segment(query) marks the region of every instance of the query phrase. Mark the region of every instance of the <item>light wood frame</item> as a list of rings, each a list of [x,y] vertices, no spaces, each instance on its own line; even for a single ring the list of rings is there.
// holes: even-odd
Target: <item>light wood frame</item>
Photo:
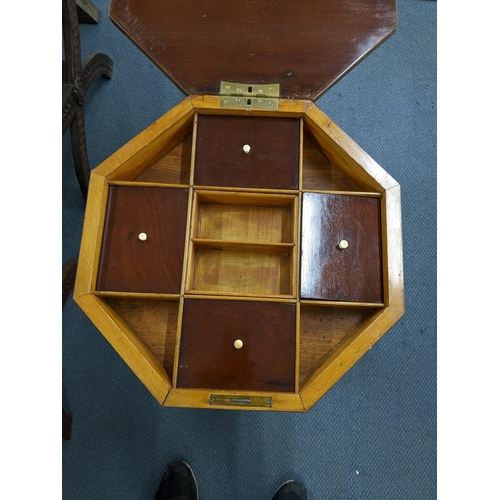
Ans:
[[[76,302],[160,404],[166,406],[303,412],[309,410],[404,314],[404,297],[400,187],[398,183],[311,101],[295,100],[280,100],[278,111],[235,109],[220,109],[218,96],[192,96],[185,99],[120,149],[92,171],[83,230],[74,294]],[[185,286],[189,271],[186,267],[188,252],[192,250],[189,240],[192,229],[191,224],[193,200],[197,186],[193,185],[193,175],[195,148],[194,139],[190,174],[190,185],[168,185],[168,187],[189,188],[189,214],[187,220],[185,253],[181,293],[177,295],[147,294],[119,294],[96,292],[96,283],[103,233],[109,184],[135,185],[137,176],[192,134],[195,138],[197,114],[211,114],[290,117],[301,118],[301,132],[305,123],[327,158],[343,175],[360,188],[360,195],[381,197],[381,228],[384,304],[331,303],[323,301],[302,301],[298,298],[300,273],[294,272],[294,289],[297,299],[273,299],[277,301],[297,303],[296,393],[263,393],[244,391],[214,391],[218,394],[245,396],[271,396],[274,400],[271,408],[211,406],[209,399],[213,391],[176,388],[176,372]],[[164,368],[126,323],[106,301],[106,296],[146,297],[167,300],[179,300],[179,314],[174,372],[171,380]],[[301,353],[299,351],[301,302],[306,307],[374,307],[374,313],[341,341],[300,384],[298,373]],[[299,266],[300,236],[300,217],[298,217],[295,235],[297,246],[294,268]],[[279,193],[299,194],[297,206],[301,204],[302,178],[299,174],[299,189],[295,191],[280,190]],[[245,192],[266,193],[270,190],[244,188]],[[302,158],[299,159],[299,173],[302,173]],[[259,300],[246,297],[245,300]]]

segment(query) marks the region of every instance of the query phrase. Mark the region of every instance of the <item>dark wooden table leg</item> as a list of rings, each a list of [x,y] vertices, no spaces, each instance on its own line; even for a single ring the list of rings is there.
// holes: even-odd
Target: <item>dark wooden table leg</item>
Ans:
[[[86,200],[90,176],[90,167],[87,153],[83,106],[85,102],[87,90],[95,79],[101,75],[111,79],[113,64],[112,60],[104,54],[96,53],[89,55],[82,64],[79,32],[77,3],[73,0],[62,0],[62,14],[65,56],[63,67],[63,100],[62,104],[63,116],[63,135],[70,127],[73,157],[75,170],[82,194]],[[82,5],[92,13],[91,2],[85,0]],[[78,0],[81,5],[83,0]]]
[[[66,301],[69,296],[72,289],[73,289],[76,275],[78,259],[76,257],[64,263],[62,270],[62,307],[64,307]],[[62,413],[62,441],[69,441],[71,436],[72,422],[72,417],[66,413],[63,408]]]
[[[63,408],[62,413],[62,441],[69,441],[71,437],[72,425],[72,417],[66,413]]]

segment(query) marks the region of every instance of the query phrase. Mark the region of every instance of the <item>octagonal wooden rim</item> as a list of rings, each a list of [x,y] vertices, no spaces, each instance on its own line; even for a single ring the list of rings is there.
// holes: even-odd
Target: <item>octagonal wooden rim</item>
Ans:
[[[232,409],[303,412],[310,409],[404,314],[404,295],[400,185],[311,101],[280,100],[279,110],[272,112],[244,109],[220,110],[218,96],[193,96],[185,99],[122,147],[92,171],[83,230],[74,294],[75,301],[161,405],[169,406],[220,408],[209,404],[210,393],[234,395],[273,395],[273,408],[230,407]],[[254,391],[229,391],[173,388],[165,369],[103,297],[94,294],[106,207],[109,182],[125,174],[133,179],[151,164],[151,156],[161,158],[166,149],[175,147],[196,114],[225,114],[259,116],[303,117],[327,156],[337,168],[364,189],[381,194],[383,275],[385,306],[345,338],[340,343],[308,377],[298,393],[261,393]],[[183,308],[179,307],[179,318]]]

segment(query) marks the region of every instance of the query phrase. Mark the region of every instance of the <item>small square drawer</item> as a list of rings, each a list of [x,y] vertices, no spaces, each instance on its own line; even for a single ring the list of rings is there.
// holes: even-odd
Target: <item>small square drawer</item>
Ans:
[[[313,193],[304,193],[302,203],[301,272],[300,297],[306,299],[374,303],[383,303],[381,252],[380,225],[380,199],[370,197]]]
[[[180,293],[181,285],[188,204],[188,189],[146,187],[110,186],[108,202],[97,284],[97,290],[102,291],[157,293]]]
[[[282,118],[200,115],[198,120],[194,181],[196,185],[278,189],[298,189],[298,175],[300,132],[299,118]]]
[[[178,370],[177,387],[222,390],[242,390],[295,392],[295,349],[296,327],[296,305],[291,303],[280,303],[256,301],[196,299],[186,298],[184,304]]]

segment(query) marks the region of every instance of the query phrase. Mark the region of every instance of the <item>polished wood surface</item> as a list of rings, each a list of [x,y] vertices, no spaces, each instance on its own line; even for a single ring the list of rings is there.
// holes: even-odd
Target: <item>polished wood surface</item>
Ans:
[[[339,301],[383,303],[380,225],[380,200],[376,198],[342,195],[311,193],[304,193],[302,200],[301,283],[300,298]],[[338,245],[341,240],[347,240],[348,248],[340,249]]]
[[[295,304],[263,302],[221,300],[185,299],[184,304],[179,360],[177,387],[184,388],[208,388],[214,390],[243,390],[293,392],[295,384]],[[243,348],[236,349],[233,342],[239,338],[243,343]]]
[[[171,380],[173,376],[173,368],[176,340],[179,305],[179,300],[158,300],[135,298],[115,298],[111,297],[106,300],[110,305],[152,353],[165,369]]]
[[[193,219],[193,238],[199,238],[223,240],[270,243],[291,243],[295,242],[294,229],[296,220],[295,213],[295,207],[298,197],[289,195],[281,195],[258,193],[247,193],[227,191],[217,191],[195,190],[196,215]]]
[[[218,94],[221,80],[243,83],[280,83],[282,97],[314,100],[393,33],[397,25],[395,0],[338,0],[323,2],[248,0],[234,2],[210,0],[206,2],[161,2],[157,0],[111,0],[109,13],[112,20],[185,94]]]
[[[256,108],[221,108],[221,97],[217,95],[193,95],[188,98],[192,104],[195,111],[200,114],[231,116],[253,116],[276,117],[301,118],[307,109],[313,104],[311,101],[302,99],[279,99],[278,110],[272,110]]]
[[[405,309],[403,259],[402,238],[401,190],[400,186],[398,185],[386,191],[382,199],[382,227],[385,229],[382,232],[382,253],[383,259],[387,264],[384,269],[384,286],[387,303],[404,314]]]
[[[314,141],[319,145],[321,151],[328,159],[353,185],[358,186],[360,190],[380,193],[399,184],[351,138],[314,104],[306,109],[303,117],[305,126],[314,137]]]
[[[313,146],[311,138],[303,140],[302,190],[350,191],[359,191],[359,188],[347,179],[326,157],[317,147]]]
[[[201,247],[196,248],[192,285],[187,290],[190,294],[201,291],[208,292],[231,293],[238,294],[245,293],[265,295],[292,295],[292,290],[290,254],[273,250],[266,251],[265,247],[261,250],[249,249],[242,245],[239,249],[221,247],[216,249]]]
[[[114,153],[95,169],[96,173],[105,177],[109,180],[134,180],[146,170],[170,152],[193,133],[194,109],[190,99],[185,99],[154,122],[130,141]]]
[[[84,222],[80,247],[80,251],[74,289],[74,299],[81,306],[77,298],[91,293],[95,290],[97,278],[100,252],[101,252],[103,231],[105,223],[107,198],[109,191],[109,185],[104,177],[93,170],[90,178],[89,191],[86,205]]]
[[[101,259],[97,284],[97,290],[168,293],[180,293],[188,202],[188,190],[163,188],[111,186],[109,196]],[[147,241],[141,241],[138,237],[141,232],[147,234]]]
[[[404,314],[400,192],[397,182],[360,148],[310,101],[280,100],[278,112],[236,109],[220,110],[218,96],[188,97],[114,154],[92,172],[75,289],[75,300],[160,404],[171,406],[222,408],[209,403],[210,394],[246,395],[250,397],[269,394],[273,399],[273,408],[234,408],[268,411],[306,411]],[[292,117],[304,123],[304,142],[299,135],[300,190],[323,191],[324,195],[370,198],[380,205],[380,239],[384,302],[299,298],[300,257],[302,208],[299,190],[197,185],[194,180],[194,165],[198,114],[207,114]],[[294,319],[293,373],[290,377],[290,393],[279,388],[261,389],[176,388],[178,370],[185,370],[179,360],[185,302],[207,301],[220,302],[288,305],[295,311]],[[108,203],[108,191],[117,188],[169,189],[177,191],[189,190],[187,212],[191,219],[185,221],[181,290],[173,293],[103,291],[95,290]],[[238,279],[236,272],[246,267],[256,274],[259,266],[255,257],[260,251],[272,255],[289,255],[289,265],[282,271],[271,270],[262,280],[267,288],[281,280],[290,284],[291,294],[264,294],[235,291],[188,290],[196,268],[198,250],[223,254],[214,270],[233,288]],[[226,268],[231,252],[247,253],[232,277]],[[202,314],[195,324],[204,326],[210,316]],[[237,313],[244,320],[249,316]]]
[[[121,357],[161,405],[165,401],[171,386],[171,380],[163,366],[153,354],[132,330],[126,322],[104,298],[98,297],[93,294],[88,294],[74,297],[80,308],[91,318],[94,324]]]
[[[390,307],[386,307],[368,318],[357,328],[346,337],[340,343],[323,361],[306,380],[301,388],[300,394],[307,411],[370,349],[402,316],[403,312]]]
[[[168,153],[157,161],[150,167],[133,180],[140,182],[155,182],[169,184],[190,185],[190,173],[192,142],[192,135]]]
[[[194,408],[217,409],[244,411],[303,412],[305,411],[301,396],[298,394],[283,392],[264,392],[237,390],[233,391],[226,391],[218,390],[216,394],[225,394],[228,396],[247,396],[251,397],[256,396],[272,396],[272,407],[240,406],[220,406],[213,404],[209,404],[209,399],[213,392],[206,389],[196,389],[172,388],[169,393],[163,405],[164,406]]]
[[[300,304],[300,384],[304,381],[322,362],[344,338],[353,333],[366,319],[374,314],[374,310],[370,309],[349,308],[341,307],[329,307],[318,305],[306,305]]]
[[[190,249],[188,259],[188,283],[185,291],[192,293],[255,294],[270,296],[279,295],[293,296],[296,292],[294,288],[295,278],[294,261],[296,238],[296,213],[297,196],[256,193],[240,193],[217,191],[196,190],[192,215]]]
[[[200,203],[198,227],[198,238],[239,241],[288,243],[292,241],[292,215],[290,206],[277,206],[228,205],[209,203]]]
[[[299,120],[294,118],[277,118],[200,115],[198,119],[194,181],[196,185],[283,189],[298,189],[299,142]],[[249,145],[251,149],[247,155],[243,150],[243,145]]]

